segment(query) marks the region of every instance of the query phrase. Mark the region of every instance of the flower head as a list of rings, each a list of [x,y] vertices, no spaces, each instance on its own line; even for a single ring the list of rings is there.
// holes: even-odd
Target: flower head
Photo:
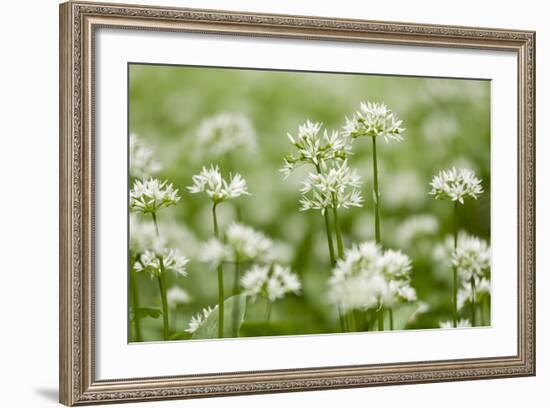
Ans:
[[[181,255],[177,249],[165,248],[159,252],[148,250],[141,254],[138,260],[134,265],[134,269],[138,272],[144,271],[149,273],[151,278],[160,276],[163,272],[170,271],[182,276],[187,276],[186,266],[189,261],[187,257]]]
[[[287,177],[294,168],[302,164],[311,164],[315,166],[319,166],[324,162],[328,160],[345,159],[350,153],[351,148],[347,139],[342,136],[339,132],[335,131],[329,134],[326,130],[321,134],[321,130],[322,124],[318,122],[314,123],[309,121],[299,127],[297,136],[287,135],[291,143],[298,151],[298,155],[289,155],[285,157],[283,166],[280,171]]]
[[[161,180],[151,178],[147,180],[136,180],[130,193],[130,208],[136,212],[147,213],[155,213],[159,210],[176,204],[180,199],[178,193],[178,189],[175,189],[172,184]]]
[[[465,236],[458,244],[456,250],[454,250],[451,256],[451,261],[454,267],[456,267],[461,277],[465,280],[469,280],[473,277],[481,278],[486,275],[490,268],[490,256],[491,258],[490,248],[486,241],[474,236]]]
[[[432,188],[429,194],[434,195],[436,199],[443,199],[453,201],[457,201],[464,205],[464,199],[468,196],[475,199],[484,192],[481,184],[481,180],[477,178],[472,170],[466,169],[457,170],[454,166],[451,170],[441,170],[432,180],[430,184]]]
[[[247,226],[237,223],[232,223],[228,228],[226,232],[227,244],[232,250],[235,256],[239,261],[256,260],[256,261],[268,259],[273,248],[273,242],[261,232]]]
[[[130,158],[129,165],[129,171],[131,176],[137,178],[142,179],[153,176],[161,170],[161,165],[154,157],[154,150],[137,135],[131,132],[129,140],[129,154]]]
[[[253,265],[244,275],[241,279],[241,284],[244,289],[243,293],[253,297],[261,296],[265,297],[272,302],[283,297],[288,293],[298,294],[301,289],[301,284],[297,276],[289,268],[278,264],[266,266]]]
[[[355,310],[364,310],[382,305],[390,306],[402,301],[416,301],[416,291],[410,284],[411,261],[409,257],[399,251],[389,250],[384,252],[375,242],[369,241],[354,246],[346,251],[344,258],[338,261],[329,280],[329,297],[332,302],[339,305],[344,311]]]
[[[363,200],[359,190],[361,184],[361,180],[355,169],[351,170],[347,163],[347,159],[328,167],[323,173],[310,173],[304,182],[301,190],[302,198],[300,201],[302,211],[313,209],[323,212],[328,208],[338,208],[361,207]]]
[[[202,262],[210,263],[215,267],[226,261],[231,257],[231,253],[230,248],[218,239],[216,238],[212,238],[205,243],[200,247],[199,257]]]
[[[210,315],[216,308],[213,309],[209,307],[205,308],[203,308],[202,311],[192,317],[189,323],[188,328],[184,331],[191,333],[195,333],[202,324],[207,320]]]
[[[219,166],[212,166],[208,169],[204,166],[199,174],[193,176],[193,185],[188,187],[188,190],[192,193],[196,193],[205,192],[215,204],[244,195],[250,195],[247,190],[246,182],[241,175],[237,173],[231,177],[229,182],[223,179],[218,167]]]
[[[184,304],[189,302],[191,298],[189,294],[183,289],[177,286],[172,286],[167,292],[167,302],[171,307],[175,307],[179,304]]]
[[[473,288],[470,281],[462,280],[462,287],[458,290],[457,295],[457,300],[458,310],[463,309],[466,304],[472,302],[473,292]],[[475,288],[475,299],[474,299],[476,303],[482,300],[485,296],[490,296],[491,292],[491,283],[489,279],[476,277],[474,278]]]
[[[241,114],[221,113],[203,121],[198,130],[197,140],[200,146],[202,152],[207,152],[210,156],[219,157],[237,150],[242,149],[249,151],[254,151],[256,144],[256,137],[254,129],[247,117]]]
[[[343,128],[343,133],[353,139],[362,136],[370,136],[372,137],[383,136],[387,143],[389,140],[402,141],[403,139],[402,133],[406,130],[401,127],[402,121],[383,103],[361,102],[359,110],[355,113],[351,119],[346,118],[346,123]]]

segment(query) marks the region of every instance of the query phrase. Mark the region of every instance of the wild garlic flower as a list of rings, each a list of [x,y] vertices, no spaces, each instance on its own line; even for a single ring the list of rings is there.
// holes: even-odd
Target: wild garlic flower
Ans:
[[[218,239],[216,238],[211,238],[206,242],[202,245],[199,251],[199,258],[201,262],[209,263],[213,266],[216,267],[222,263],[228,261],[232,256],[230,248]]]
[[[301,211],[311,210],[309,209],[319,210],[323,213],[328,208],[339,208],[362,207],[363,198],[358,188],[361,186],[361,180],[355,169],[351,170],[347,163],[346,159],[327,168],[321,173],[316,173],[310,172],[303,184],[301,191],[302,197],[300,201],[301,205]]]
[[[204,166],[200,173],[192,177],[193,182],[192,186],[187,187],[190,193],[198,193],[205,192],[215,205],[229,199],[237,198],[242,195],[251,195],[248,191],[246,182],[242,176],[237,173],[233,176],[230,176],[230,180],[229,182],[223,179],[218,167],[213,165],[208,169]]]
[[[462,328],[471,327],[471,322],[467,319],[460,319],[457,323],[457,328]],[[439,322],[439,327],[442,328],[448,329],[453,328],[453,322],[451,321],[443,321]]]
[[[159,210],[176,204],[180,199],[177,189],[169,182],[151,178],[147,180],[136,180],[130,193],[130,209],[142,213],[155,213]]]
[[[187,276],[186,266],[189,261],[187,257],[181,255],[177,249],[168,248],[164,248],[160,253],[150,250],[144,251],[134,265],[135,272],[139,272],[143,271],[149,273],[151,278],[159,277],[163,271],[167,272],[170,271],[182,276]]]
[[[266,298],[271,302],[282,298],[288,293],[300,294],[301,284],[296,274],[292,273],[289,267],[282,266],[278,264],[260,266],[255,264],[245,273],[241,279],[241,284],[243,288],[243,293],[254,298],[261,296]]]
[[[255,131],[249,119],[242,114],[220,113],[203,121],[198,130],[197,141],[200,147],[200,151],[214,157],[219,157],[240,149],[251,152],[255,150],[256,146],[256,136]]]
[[[338,261],[329,280],[329,298],[331,302],[340,306],[344,312],[351,310],[365,310],[383,305],[392,306],[399,302],[417,300],[415,289],[410,285],[411,261],[408,256],[399,251],[390,250],[384,251],[375,242],[369,241],[354,246],[346,251],[344,258]]]
[[[423,237],[431,236],[437,233],[439,229],[439,223],[436,217],[429,215],[416,215],[407,219],[401,224],[398,227],[395,234],[397,241],[401,247],[407,247],[416,241],[418,238]]]
[[[329,298],[331,302],[340,306],[344,312],[351,310],[365,310],[379,305],[382,299],[389,299],[391,295],[389,291],[389,287],[380,267],[380,260],[382,256],[382,250],[375,242],[366,242],[359,245],[355,245],[351,248],[346,250],[344,258],[339,260],[336,265],[329,280]]]
[[[402,141],[403,137],[402,135],[405,129],[401,127],[402,121],[383,103],[361,102],[359,110],[355,113],[351,119],[346,118],[346,123],[343,128],[343,134],[354,139],[363,136],[369,136],[373,137],[382,136],[387,143],[389,140]]]
[[[161,165],[155,158],[153,149],[137,135],[131,132],[129,140],[129,154],[130,158],[129,165],[129,171],[131,176],[139,179],[143,179],[156,175],[161,169]]]
[[[205,308],[202,309],[202,311],[192,317],[188,325],[188,328],[184,330],[190,333],[195,333],[202,324],[207,320],[211,313],[215,310],[217,306],[213,309],[209,307]]]
[[[474,277],[482,278],[486,275],[490,268],[490,261],[491,255],[490,248],[486,241],[474,236],[466,236],[458,243],[456,250],[452,252],[451,259],[452,265],[457,268],[459,274],[463,279],[468,280]]]
[[[462,286],[457,293],[457,302],[458,310],[462,310],[467,303],[471,303],[472,299],[472,284],[468,281],[463,281]],[[491,283],[489,279],[476,277],[475,280],[475,301],[476,303],[482,300],[486,296],[491,294]]]
[[[191,298],[189,294],[183,289],[177,286],[172,286],[167,292],[167,302],[171,307],[175,307],[179,304],[185,304],[190,302]]]
[[[148,250],[160,251],[165,246],[166,242],[162,237],[158,238],[156,234],[154,224],[149,220],[148,222],[144,222],[139,219],[137,215],[130,213],[129,242],[130,249],[134,254],[138,254]]]
[[[304,124],[299,127],[297,136],[292,136],[289,132],[287,135],[291,143],[298,151],[298,155],[289,155],[285,157],[283,166],[280,170],[286,178],[297,166],[304,164],[311,164],[317,167],[327,160],[344,159],[350,154],[351,148],[347,139],[342,136],[339,132],[335,131],[329,134],[327,130],[320,134],[322,124],[318,122],[313,123],[308,120]]]
[[[269,258],[273,247],[273,241],[263,234],[263,233],[252,228],[238,223],[232,223],[228,228],[226,232],[226,238],[227,244],[231,249],[237,261],[246,261],[250,260],[263,261]]]
[[[484,192],[481,184],[481,180],[477,178],[472,170],[466,169],[457,170],[454,166],[451,170],[441,170],[432,180],[430,184],[432,188],[429,194],[434,195],[436,199],[441,199],[453,201],[457,201],[463,204],[466,197],[470,197],[475,199]]]

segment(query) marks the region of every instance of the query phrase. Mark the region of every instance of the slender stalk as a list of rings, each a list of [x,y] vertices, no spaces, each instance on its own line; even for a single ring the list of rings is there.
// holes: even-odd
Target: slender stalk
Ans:
[[[333,242],[331,226],[330,225],[329,215],[327,211],[323,212],[325,222],[325,226],[327,238],[327,241],[329,249],[329,253],[331,264],[331,266],[335,266],[336,260]],[[316,165],[316,170],[318,174],[321,174],[321,169],[319,165]]]
[[[160,238],[158,225],[157,220],[156,214],[155,212],[151,212],[154,225],[157,238]]]
[[[384,331],[384,308],[382,307],[380,307],[378,311],[378,331]]]
[[[134,257],[134,262],[130,266],[130,276],[132,295],[132,305],[134,312],[138,310],[140,302],[139,301],[139,293],[137,285],[137,275],[135,270],[133,266],[139,259],[140,255],[138,254]],[[138,341],[142,341],[141,325],[139,313],[135,312],[134,314],[134,318],[135,340]]]
[[[165,273],[163,258],[160,256],[160,274],[158,277],[159,288],[161,296],[162,309],[163,321],[163,331],[164,341],[169,340],[169,332],[170,334],[169,325],[169,320],[167,298],[166,286]]]
[[[239,295],[240,291],[240,262],[239,257],[235,253],[235,272],[233,288],[233,295],[235,296]],[[233,334],[235,338],[239,336],[237,325],[238,327],[238,318],[240,310],[239,311],[240,302],[236,301],[233,308],[233,320],[232,318],[233,326]]]
[[[472,292],[471,305],[471,324],[473,328],[476,324],[476,303],[475,298],[476,300],[476,289],[475,280],[473,276],[472,276],[470,280],[471,288]]]
[[[458,320],[458,304],[457,300],[458,284],[457,268],[453,265],[453,327],[456,328]],[[456,251],[458,244],[458,203],[456,200],[454,203],[454,250]]]
[[[218,337],[223,339],[224,333],[224,293],[223,270],[223,266],[221,262],[217,267],[218,289],[218,309],[219,313],[218,318]],[[212,207],[212,212],[214,233],[215,237],[219,239],[219,231],[216,212],[216,208],[217,204],[215,202]]]
[[[373,196],[375,203],[375,240],[377,244],[381,244],[380,225],[380,196],[378,180],[378,169],[377,160],[376,141],[376,137],[371,137],[372,141],[373,155],[373,188],[374,186]]]
[[[345,322],[342,313],[341,306],[339,305],[338,304],[337,309],[338,315],[340,327],[340,331],[343,332],[345,332],[346,331],[345,326]]]
[[[394,330],[393,312],[393,309],[388,307],[389,319],[390,330]]]
[[[338,257],[339,259],[343,258],[343,243],[340,225],[338,216],[336,195],[332,192],[332,204],[333,214],[335,229],[337,243]]]

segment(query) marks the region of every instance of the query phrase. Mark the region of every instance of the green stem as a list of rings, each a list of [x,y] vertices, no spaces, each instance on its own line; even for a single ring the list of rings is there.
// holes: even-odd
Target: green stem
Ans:
[[[137,342],[142,341],[141,325],[140,318],[139,314],[137,312],[140,303],[139,300],[139,292],[137,284],[137,274],[135,270],[133,265],[139,260],[140,254],[137,254],[134,259],[134,262],[130,266],[130,275],[132,295],[132,304],[134,311],[134,317],[135,339]]]
[[[458,304],[457,300],[458,284],[457,268],[453,265],[453,327],[456,328],[458,321]],[[458,203],[456,200],[454,203],[454,250],[456,251],[458,244]]]
[[[336,195],[332,192],[332,205],[334,221],[336,235],[338,254],[338,258],[342,259],[343,257],[343,244],[341,230],[338,216]]]
[[[151,212],[154,225],[157,238],[160,238],[158,224],[156,214],[155,212]]]
[[[471,288],[472,292],[471,305],[471,324],[473,328],[476,324],[476,289],[475,280],[473,276],[472,276],[470,280]]]
[[[378,331],[384,331],[384,308],[382,307],[380,307],[378,311]]]
[[[217,267],[218,289],[218,312],[219,310],[218,319],[218,337],[223,339],[224,335],[224,293],[223,270],[223,266],[221,262]],[[216,208],[217,204],[215,202],[212,207],[213,224],[214,232],[215,237],[219,239],[219,231],[216,212]]]
[[[390,330],[394,330],[393,312],[393,309],[388,307],[389,319]]]
[[[159,288],[160,292],[162,305],[163,325],[163,329],[164,341],[169,340],[169,320],[166,287],[165,272],[163,259],[164,258],[160,257],[160,274],[158,277]]]
[[[340,327],[340,331],[343,332],[347,331],[346,330],[345,327],[345,323],[340,305],[338,305],[337,308],[338,315]]]
[[[235,272],[233,290],[233,295],[235,296],[239,295],[240,291],[240,262],[238,257],[235,253]],[[238,328],[238,318],[240,310],[239,309],[240,302],[238,300],[234,303],[232,320],[233,324],[233,333],[234,337],[239,337]]]
[[[376,137],[372,137],[373,159],[373,182],[374,192],[373,197],[375,201],[375,240],[377,244],[381,244],[380,227],[380,196],[378,180],[378,169],[377,160],[376,141]]]
[[[329,215],[326,209],[323,213],[325,222],[325,226],[327,238],[327,243],[328,243],[331,266],[334,266],[336,262],[334,247],[333,242],[332,233],[330,225]],[[318,174],[322,174],[321,169],[319,165],[316,165],[316,170]]]

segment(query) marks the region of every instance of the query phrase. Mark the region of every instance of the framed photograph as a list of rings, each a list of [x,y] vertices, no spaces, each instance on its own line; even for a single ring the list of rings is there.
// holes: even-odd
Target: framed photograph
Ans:
[[[70,2],[60,5],[60,401],[67,405],[185,398],[535,375],[535,32],[142,6]]]

